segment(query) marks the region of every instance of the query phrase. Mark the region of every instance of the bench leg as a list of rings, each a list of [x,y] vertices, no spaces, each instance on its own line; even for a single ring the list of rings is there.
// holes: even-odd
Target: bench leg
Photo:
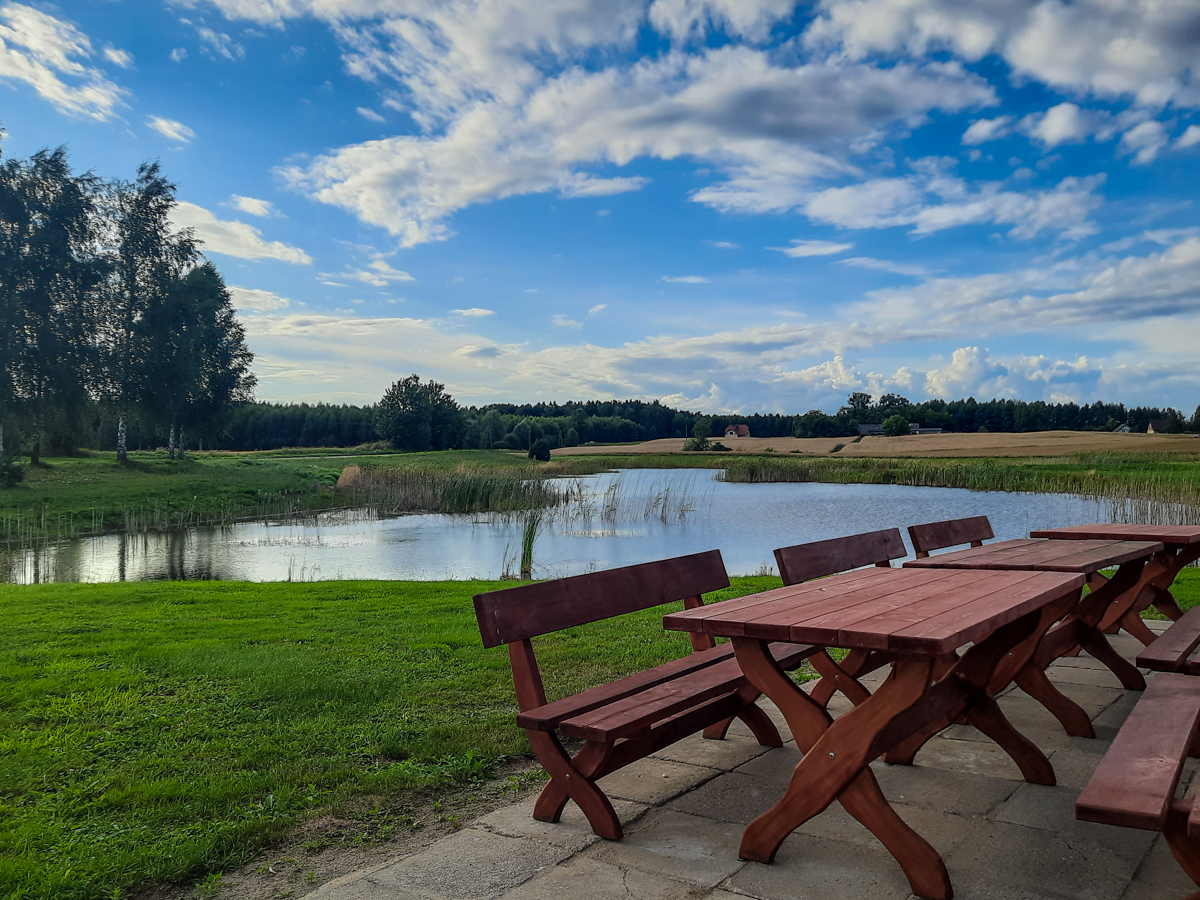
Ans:
[[[743,707],[735,716],[727,718],[705,728],[702,733],[704,738],[717,740],[724,739],[728,729],[734,720],[740,718],[749,728],[760,745],[770,747],[782,747],[783,741],[773,721],[755,702],[761,694],[753,685],[747,685],[738,691],[743,701]]]
[[[1163,830],[1163,834],[1174,856],[1184,872],[1200,887],[1200,837],[1192,837],[1187,834],[1187,824],[1193,801],[1191,798],[1173,800],[1168,812],[1167,820]],[[1200,891],[1188,896],[1185,900],[1200,900]]]
[[[593,781],[594,773],[600,772],[611,751],[610,747],[588,742],[574,759],[569,756],[554,734],[526,729],[530,743],[538,759],[551,777],[551,781],[544,787],[535,804],[534,818],[540,821],[555,822],[559,820],[568,799],[574,800],[584,814],[596,835],[613,840],[623,838],[623,829],[609,799]]]

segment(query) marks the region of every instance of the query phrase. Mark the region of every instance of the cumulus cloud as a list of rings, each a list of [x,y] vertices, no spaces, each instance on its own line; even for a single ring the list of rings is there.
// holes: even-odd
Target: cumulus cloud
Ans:
[[[793,239],[790,247],[768,247],[767,249],[779,251],[790,257],[797,258],[833,255],[840,254],[853,248],[854,244],[850,242],[843,243],[823,240],[811,240]]]
[[[393,267],[385,260],[381,258],[375,258],[364,268],[355,268],[351,267],[341,273],[331,274],[325,273],[326,277],[341,278],[360,281],[378,287],[383,287],[393,282],[402,282],[415,280],[411,274]]]
[[[178,228],[191,228],[196,236],[203,244],[203,250],[250,260],[272,259],[295,264],[312,264],[312,258],[302,249],[277,241],[268,241],[264,239],[260,230],[242,222],[221,220],[208,210],[193,203],[179,202],[172,213],[173,224]]]
[[[260,217],[272,217],[280,215],[270,202],[265,200],[233,194],[226,205],[248,214]]]
[[[493,310],[482,308],[468,308],[464,309],[458,309],[452,310],[453,314],[464,317],[481,317],[490,316],[494,314]]]
[[[196,137],[196,133],[189,127],[175,120],[154,116],[149,116],[146,122],[147,126],[172,141],[179,143],[189,143]]]
[[[230,285],[229,289],[232,296],[234,305],[239,311],[247,312],[267,312],[286,308],[290,306],[290,300],[286,298],[267,290],[246,288]]]
[[[972,346],[957,349],[945,365],[928,370],[925,374],[925,392],[930,396],[950,399],[971,396],[990,398],[1020,398],[1033,397],[1077,400],[1093,396],[1103,373],[1102,367],[1090,363],[1087,357],[1079,356],[1072,362],[1043,356],[997,359],[987,350]]]
[[[917,57],[948,51],[972,62],[994,53],[1004,59],[1019,78],[1031,78],[1059,90],[1107,97],[1128,97],[1141,104],[1160,106],[1169,102],[1192,106],[1200,103],[1194,72],[1196,54],[1200,46],[1200,9],[1185,0],[1161,3],[1079,0],[1069,3],[1017,0],[1002,3],[986,0],[820,0],[817,16],[802,37],[806,47],[831,49],[850,59],[864,59],[876,54],[898,54]]]
[[[1143,122],[1123,134],[1120,143],[1120,149],[1124,152],[1133,154],[1135,163],[1144,165],[1153,161],[1162,149],[1166,147],[1169,142],[1169,137],[1164,127],[1160,122],[1152,120]]]
[[[1174,146],[1177,149],[1187,149],[1200,143],[1200,125],[1190,125],[1176,140]]]
[[[1006,115],[990,119],[981,119],[973,121],[964,133],[962,139],[964,145],[972,146],[999,139],[1005,136],[1011,131],[1012,117]]]
[[[117,108],[123,104],[127,92],[113,82],[99,69],[85,65],[81,60],[88,60],[94,55],[90,39],[73,24],[26,5],[7,3],[0,6],[0,80],[24,82],[61,112],[75,117],[103,121],[113,118]]]
[[[557,327],[573,329],[582,329],[582,323],[569,317],[568,315],[562,314],[554,314],[552,317],[552,323]]]
[[[175,48],[170,52],[169,57],[171,60],[178,63],[187,58],[188,54],[186,48],[178,47],[180,48]]]
[[[1048,148],[1057,146],[1061,144],[1081,142],[1101,127],[1101,122],[1105,114],[1084,110],[1074,103],[1064,102],[1053,107],[1043,113],[1031,114],[1022,119],[1021,129]]]
[[[910,226],[913,234],[928,234],[968,224],[991,224],[1011,227],[1007,234],[1016,239],[1030,239],[1045,231],[1058,232],[1063,238],[1076,239],[1090,235],[1096,230],[1089,216],[1102,202],[1095,192],[1104,181],[1104,175],[1065,178],[1052,189],[1023,191],[1008,190],[999,183],[968,184],[960,178],[935,172],[896,178],[874,179],[845,187],[825,189],[810,196],[803,207],[810,218],[845,228],[857,229]]]

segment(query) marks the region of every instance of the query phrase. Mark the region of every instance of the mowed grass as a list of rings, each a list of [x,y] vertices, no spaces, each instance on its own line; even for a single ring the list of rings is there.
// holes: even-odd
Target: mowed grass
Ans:
[[[0,587],[0,829],[0,898],[115,898],[147,882],[192,883],[241,863],[292,825],[320,810],[360,808],[411,791],[481,777],[498,757],[529,751],[523,733],[514,725],[515,703],[506,652],[481,648],[471,595],[513,583],[339,582],[276,584],[176,583]],[[661,608],[543,638],[537,647],[551,697],[569,694],[687,653],[686,636],[661,630]],[[741,578],[713,600],[778,586],[775,578]]]

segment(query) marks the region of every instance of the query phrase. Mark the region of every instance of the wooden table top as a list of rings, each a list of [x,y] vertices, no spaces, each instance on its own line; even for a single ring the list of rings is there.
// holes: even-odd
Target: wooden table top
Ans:
[[[1030,538],[1048,538],[1066,540],[1110,539],[1136,541],[1157,541],[1169,546],[1183,546],[1200,543],[1200,525],[1187,526],[1182,525],[1096,524],[1074,526],[1034,531],[1030,533]]]
[[[744,637],[856,649],[873,649],[941,656],[971,642],[981,640],[1000,627],[1084,585],[1083,575],[1024,571],[991,572],[948,570],[869,568],[793,585],[665,616],[664,628],[730,637]]]
[[[1162,542],[1113,540],[1051,540],[1030,538],[1002,541],[905,562],[904,568],[947,568],[985,570],[1025,570],[1090,573],[1149,556],[1164,549]]]

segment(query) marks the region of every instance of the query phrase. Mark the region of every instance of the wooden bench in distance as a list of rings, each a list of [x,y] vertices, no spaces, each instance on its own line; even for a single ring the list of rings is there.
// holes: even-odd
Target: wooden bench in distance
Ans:
[[[899,529],[893,528],[786,547],[773,551],[785,586],[868,566],[891,567],[891,561],[905,556],[906,552]],[[812,699],[823,706],[827,704],[835,691],[839,690],[856,705],[868,698],[869,694],[857,678],[892,662],[894,654],[854,649],[838,664],[821,648],[809,660],[822,677],[809,694]]]
[[[995,536],[987,516],[977,516],[911,526],[907,527],[917,560],[928,557],[932,551],[969,543],[972,548],[982,546],[983,541],[991,539]]]
[[[1172,852],[1186,873],[1200,887],[1200,809],[1195,798],[1174,798],[1185,759],[1197,746],[1197,724],[1200,720],[1200,678],[1169,673],[1153,678],[1076,802],[1076,816],[1079,820],[1162,832]],[[1200,892],[1195,892],[1187,900],[1200,900]]]
[[[1190,675],[1200,675],[1200,653],[1197,649],[1200,644],[1200,607],[1193,607],[1139,653],[1136,660],[1138,666],[1157,671],[1179,673]]]
[[[595,782],[604,776],[700,730],[709,738],[723,738],[733,718],[741,718],[764,746],[782,746],[782,739],[768,716],[754,703],[761,693],[744,678],[729,644],[718,646],[710,635],[693,634],[691,655],[554,702],[547,699],[530,638],[681,600],[688,610],[703,605],[702,594],[730,586],[719,551],[713,551],[484,593],[473,598],[484,647],[508,646],[519,713],[516,723],[525,729],[533,750],[551,778],[535,802],[534,818],[549,822],[559,821],[567,800],[575,800],[597,834],[616,841],[624,832],[610,801]],[[773,654],[783,669],[794,669],[817,649],[803,644],[772,644]],[[572,758],[561,743],[563,737],[584,739],[584,746]]]

